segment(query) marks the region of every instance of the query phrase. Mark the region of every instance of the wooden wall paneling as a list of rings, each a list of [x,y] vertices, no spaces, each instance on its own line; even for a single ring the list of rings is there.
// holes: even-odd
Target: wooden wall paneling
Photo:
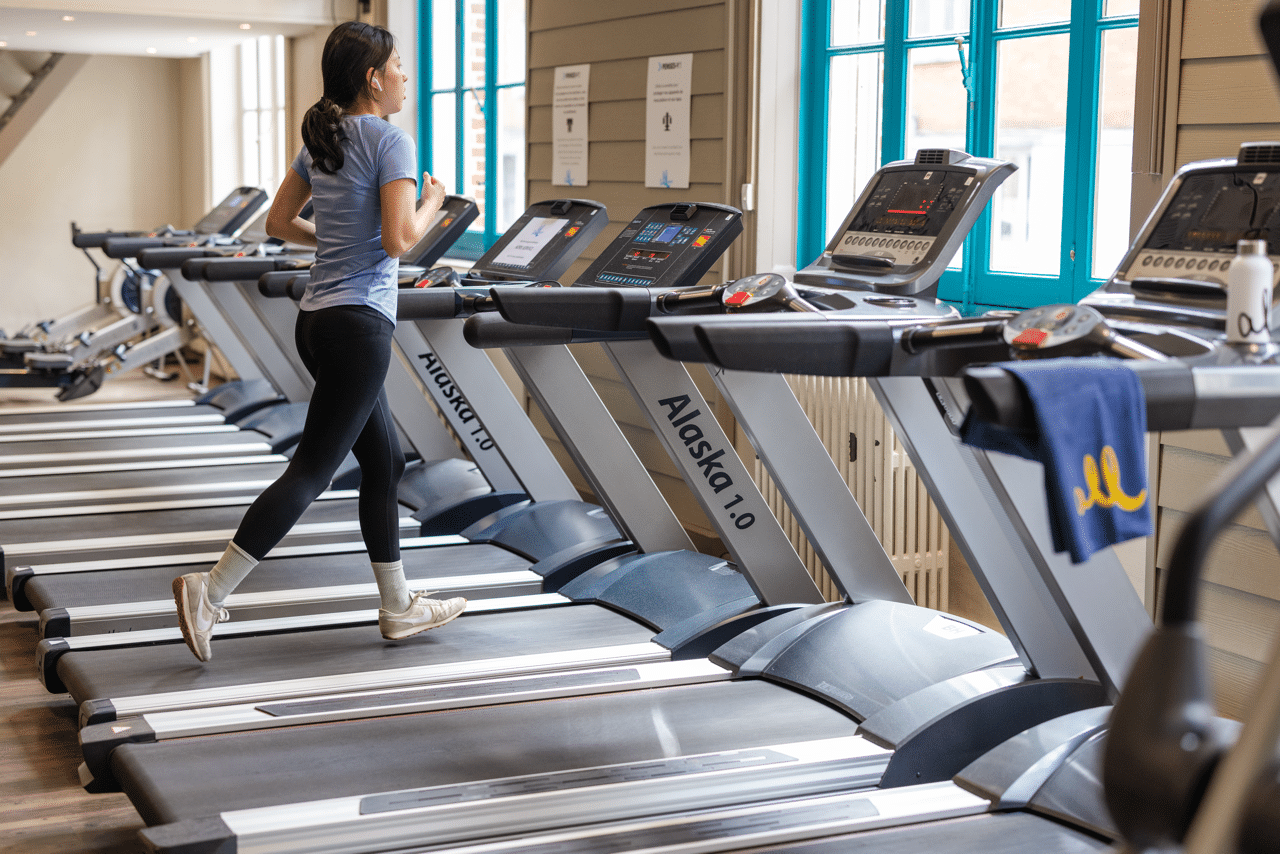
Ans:
[[[1257,684],[1261,676],[1262,666],[1259,662],[1210,646],[1207,655],[1217,713],[1237,719],[1243,719],[1252,703]]]
[[[721,46],[725,25],[723,2],[695,8],[639,15],[607,21],[565,25],[555,29],[531,31],[529,41],[528,67],[535,68],[613,60],[629,57],[644,57],[695,52]],[[592,4],[574,3],[575,8],[589,8]]]
[[[622,19],[630,21],[645,15],[720,4],[720,0],[645,0],[641,10],[633,0],[594,0],[589,3],[545,3],[541,2],[532,4],[533,11],[529,19],[529,30],[534,31],[562,28],[569,26]]]
[[[581,188],[585,193],[598,183],[642,183],[644,179],[645,145],[642,140],[628,141],[600,141],[590,143],[590,183]],[[704,175],[718,174],[725,169],[725,154],[723,142],[718,139],[692,139],[690,146],[691,174]],[[528,168],[531,174],[550,174],[554,149],[550,142],[529,144],[528,149]],[[611,219],[622,222],[622,212],[610,209]]]
[[[1258,0],[1185,0],[1184,21],[1185,36],[1181,45],[1182,58],[1235,56],[1266,53],[1266,49],[1257,27],[1258,16],[1263,4]]]
[[[592,95],[591,104],[609,100],[645,100],[649,57],[643,56],[596,62],[591,63],[590,83]],[[726,85],[726,55],[724,50],[716,48],[695,51],[691,79],[691,92],[694,96],[723,93]],[[554,66],[530,69],[528,84],[528,103],[533,106],[551,106],[554,82]]]
[[[1178,128],[1176,165],[1180,167],[1191,162],[1225,157],[1234,158],[1243,142],[1270,141],[1280,139],[1280,124],[1271,123],[1243,124],[1193,125]]]
[[[1280,87],[1276,84],[1273,66],[1268,56],[1233,56],[1184,60],[1182,67],[1182,84],[1179,96],[1179,121],[1182,126],[1205,124],[1252,124],[1280,122]]]
[[[1204,577],[1206,581],[1222,586],[1229,586],[1252,595],[1280,600],[1280,556],[1266,531],[1249,525],[1236,524],[1231,526],[1211,550],[1206,564]],[[1189,513],[1167,507],[1162,509],[1163,523],[1174,536],[1162,538],[1157,551],[1157,563],[1163,567],[1168,565],[1178,534]]]
[[[628,141],[644,139],[645,104],[644,99],[620,101],[597,101],[592,99],[590,109],[591,146],[600,141]],[[705,139],[723,139],[723,115],[725,104],[722,92],[692,96],[690,103],[690,135],[692,140]],[[528,143],[551,143],[551,105],[529,107]],[[722,176],[717,172],[714,176],[718,181]],[[530,178],[536,174],[530,171]]]

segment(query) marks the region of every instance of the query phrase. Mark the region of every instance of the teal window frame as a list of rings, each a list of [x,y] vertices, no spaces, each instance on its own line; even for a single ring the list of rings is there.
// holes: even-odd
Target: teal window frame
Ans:
[[[465,85],[464,64],[466,60],[465,39],[465,9],[470,0],[454,0],[455,15],[452,21],[437,21],[431,0],[420,0],[418,7],[418,92],[423,93],[419,101],[418,126],[419,171],[434,172],[433,123],[434,95],[454,93],[454,175],[465,176],[465,96],[476,96],[471,87]],[[478,229],[469,229],[449,250],[450,255],[473,260],[477,259],[501,237],[497,227],[497,208],[498,156],[497,135],[499,128],[491,112],[497,109],[499,90],[526,87],[527,79],[498,84],[498,0],[485,0],[485,67],[481,112],[485,120],[485,203]],[[431,36],[436,26],[454,26],[455,39],[454,62],[454,86],[432,88],[433,70]]]
[[[1054,24],[998,28],[1000,0],[971,0],[969,32],[966,41],[971,89],[966,131],[967,151],[975,156],[993,157],[995,141],[998,42],[1008,39],[1066,34],[1070,36],[1066,125],[1067,152],[1063,186],[1076,189],[1064,195],[1059,272],[1057,276],[995,271],[990,268],[991,209],[984,212],[966,240],[963,269],[946,271],[939,284],[939,295],[968,314],[991,308],[1022,308],[1054,302],[1077,302],[1105,281],[1092,276],[1094,202],[1099,131],[1102,40],[1104,32],[1138,26],[1138,15],[1103,16],[1104,0],[1072,0],[1070,20]],[[884,40],[849,46],[831,46],[830,4],[839,0],[802,4],[799,158],[799,209],[797,213],[797,261],[806,264],[822,252],[836,223],[825,223],[827,115],[831,60],[840,55],[883,53],[885,59],[881,121],[881,164],[905,158],[909,49],[955,45],[955,35],[908,37],[909,0],[885,0]]]

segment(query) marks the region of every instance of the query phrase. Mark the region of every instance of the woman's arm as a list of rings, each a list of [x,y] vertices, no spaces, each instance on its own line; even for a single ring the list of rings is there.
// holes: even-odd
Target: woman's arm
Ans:
[[[400,257],[422,239],[442,205],[446,194],[443,183],[424,172],[421,206],[415,198],[416,183],[410,178],[397,179],[382,185],[380,189],[382,228],[381,243],[384,250],[391,257]]]
[[[298,215],[311,195],[311,186],[292,168],[288,168],[267,215],[266,232],[272,237],[291,243],[316,247],[315,224],[302,218]]]

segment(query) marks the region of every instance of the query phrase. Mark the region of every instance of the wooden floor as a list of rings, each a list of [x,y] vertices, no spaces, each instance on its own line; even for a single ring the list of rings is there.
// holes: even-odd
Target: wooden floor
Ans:
[[[16,612],[7,600],[0,603],[0,829],[0,851],[27,854],[72,854],[76,852],[140,852],[144,850],[135,834],[143,825],[124,794],[87,794],[78,783],[77,768],[81,760],[77,737],[77,708],[67,695],[50,695],[35,677],[34,654],[37,639],[35,614]]]
[[[8,599],[0,599],[0,852],[19,854],[76,854],[80,852],[111,852],[115,854],[134,854],[145,850],[136,834],[143,824],[124,794],[87,794],[80,785],[77,772],[81,759],[77,738],[77,708],[67,695],[49,695],[35,676],[36,615],[15,611]],[[107,382],[101,391],[82,402],[93,403],[148,398],[191,397],[181,382],[160,383],[137,371]],[[57,403],[46,389],[2,390],[0,412],[24,406]]]

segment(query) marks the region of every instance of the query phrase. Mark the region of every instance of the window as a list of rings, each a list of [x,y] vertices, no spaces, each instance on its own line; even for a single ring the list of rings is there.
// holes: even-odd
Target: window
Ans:
[[[1024,307],[1049,302],[1074,302],[1091,292],[1110,274],[1127,248],[1138,0],[831,0],[804,5],[800,115],[823,119],[801,122],[798,259],[802,264],[820,254],[828,236],[880,164],[913,156],[920,147],[951,147],[1015,162],[1019,168],[1000,188],[940,284],[939,294],[967,311],[992,306]]]
[[[273,194],[282,179],[285,166],[285,86],[284,57],[285,45],[283,36],[263,36],[238,45],[240,92],[240,185],[262,187]]]
[[[425,93],[420,109],[419,150],[422,168],[443,181],[449,192],[475,197],[481,211],[476,227],[456,244],[453,252],[477,258],[525,209],[525,0],[422,0],[419,15],[420,92]]]

